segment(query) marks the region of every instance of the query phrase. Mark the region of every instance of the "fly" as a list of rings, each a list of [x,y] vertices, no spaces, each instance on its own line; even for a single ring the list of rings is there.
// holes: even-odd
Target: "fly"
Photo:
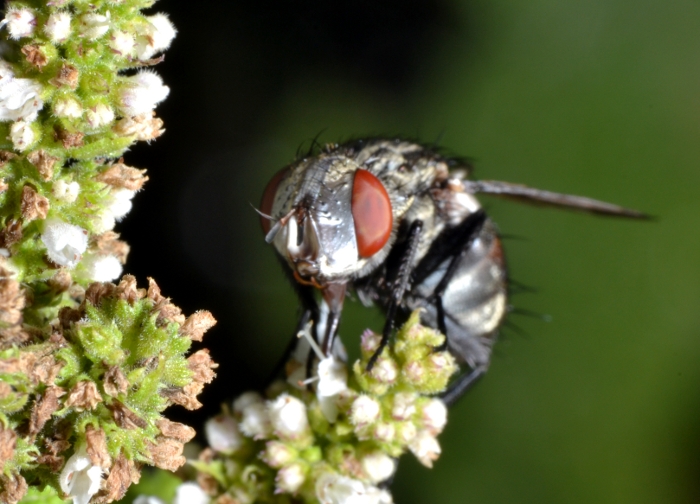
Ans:
[[[635,218],[647,218],[643,213],[585,197],[555,193],[506,182],[468,180],[469,165],[449,158],[419,144],[398,139],[369,139],[325,146],[319,154],[301,159],[279,171],[264,190],[260,211],[267,242],[274,246],[294,284],[303,309],[299,328],[312,321],[324,355],[330,355],[337,333],[344,299],[348,288],[352,288],[364,304],[378,304],[386,314],[380,346],[368,363],[369,371],[388,342],[397,323],[417,308],[423,308],[421,322],[445,334],[447,349],[469,369],[444,393],[443,400],[450,405],[487,371],[497,331],[507,311],[507,268],[498,231],[474,195],[481,193],[493,194],[541,204],[572,208],[598,214]],[[320,305],[314,291],[320,291]]]

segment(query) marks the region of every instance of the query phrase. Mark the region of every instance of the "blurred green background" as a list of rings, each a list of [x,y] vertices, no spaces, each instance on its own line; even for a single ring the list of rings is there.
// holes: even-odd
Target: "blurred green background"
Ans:
[[[156,10],[168,11],[181,33],[159,70],[171,88],[171,98],[160,108],[168,132],[151,146],[126,156],[129,164],[148,167],[151,180],[121,228],[133,250],[127,270],[141,279],[152,275],[185,311],[208,307],[221,322],[204,341],[222,365],[217,382],[205,393],[206,409],[193,415],[177,410],[179,417],[193,424],[216,412],[221,402],[263,382],[296,324],[296,301],[269,246],[265,245],[253,210],[268,179],[321,131],[321,143],[368,135],[402,135],[442,144],[448,151],[474,159],[477,178],[505,180],[556,191],[585,195],[643,210],[657,217],[652,223],[609,219],[482,198],[504,236],[511,277],[538,290],[512,297],[513,306],[551,316],[551,321],[512,314],[497,345],[490,373],[450,411],[450,423],[440,439],[444,453],[431,471],[418,465],[410,454],[403,459],[393,489],[396,503],[700,503],[700,1],[557,1],[285,2],[159,2]],[[349,301],[340,331],[347,346],[356,346],[363,327],[381,328],[382,315]]]

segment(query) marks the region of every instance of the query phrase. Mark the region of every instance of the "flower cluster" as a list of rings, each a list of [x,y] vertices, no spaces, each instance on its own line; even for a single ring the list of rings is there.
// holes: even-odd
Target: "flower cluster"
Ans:
[[[153,0],[38,0],[30,2],[8,2],[1,25],[4,49],[0,61],[0,502],[14,504],[29,490],[32,498],[72,497],[75,504],[106,503],[122,497],[144,463],[171,470],[183,465],[182,446],[195,435],[192,428],[168,420],[160,414],[171,403],[193,409],[201,406],[196,396],[213,377],[215,365],[205,349],[185,357],[190,347],[216,322],[207,311],[186,317],[161,293],[152,279],[147,289],[138,289],[134,278],[126,274],[117,285],[130,248],[113,229],[130,210],[134,196],[148,179],[143,170],[126,165],[121,156],[135,141],[150,141],[163,134],[163,124],[153,110],[170,92],[156,72],[146,69],[163,60],[158,55],[170,45],[176,32],[165,14],[143,15],[141,9],[152,6]]]
[[[198,460],[190,462],[199,470],[198,484],[218,503],[263,501],[268,502],[319,502],[326,504],[357,502],[383,504],[392,502],[392,497],[382,484],[393,476],[399,456],[410,450],[422,464],[430,467],[441,451],[437,436],[446,424],[447,410],[442,400],[431,396],[443,390],[458,367],[448,352],[435,351],[444,341],[444,336],[419,324],[419,313],[415,312],[397,334],[396,341],[385,349],[371,372],[364,371],[367,363],[379,344],[380,336],[366,330],[362,340],[362,359],[356,362],[350,377],[338,351],[318,364],[315,378],[300,383],[296,377],[299,362],[293,360],[288,367],[291,379],[273,384],[264,396],[255,392],[245,393],[234,401],[231,409],[208,421],[205,430],[209,444]],[[308,383],[314,383],[315,392],[308,390]],[[331,412],[324,402],[335,406]]]
[[[215,365],[205,349],[184,357],[193,340],[199,340],[214,321],[209,312],[198,312],[186,318],[161,292],[152,279],[147,289],[138,289],[134,277],[126,275],[119,284],[93,283],[81,295],[82,301],[77,308],[63,307],[43,342],[21,347],[13,345],[0,351],[0,447],[5,473],[23,484],[13,487],[2,480],[2,502],[17,502],[28,483],[55,481],[51,475],[58,473],[58,490],[78,503],[87,503],[93,495],[101,502],[109,502],[122,497],[131,483],[139,480],[139,466],[148,464],[171,470],[184,465],[183,444],[194,436],[194,429],[162,418],[161,413],[169,404],[178,404],[191,409],[201,406],[196,397],[204,385],[213,379]],[[0,296],[15,313],[26,300],[19,301],[18,284],[5,276]],[[9,329],[14,319],[9,317],[4,323]]]

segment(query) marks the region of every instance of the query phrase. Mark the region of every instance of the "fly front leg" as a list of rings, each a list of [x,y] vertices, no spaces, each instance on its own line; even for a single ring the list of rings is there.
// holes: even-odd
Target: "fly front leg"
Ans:
[[[423,222],[419,220],[415,220],[409,229],[405,248],[399,262],[395,278],[391,290],[391,297],[386,310],[386,321],[383,329],[382,336],[379,346],[368,362],[366,370],[371,371],[379,356],[388,343],[394,328],[397,311],[403,299],[404,294],[408,286],[411,274],[411,268],[421,237],[423,226]]]

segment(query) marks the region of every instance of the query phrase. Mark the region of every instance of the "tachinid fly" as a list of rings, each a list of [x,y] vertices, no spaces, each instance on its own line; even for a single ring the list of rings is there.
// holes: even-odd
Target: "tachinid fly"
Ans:
[[[468,180],[469,166],[419,144],[398,139],[369,139],[325,146],[320,153],[302,158],[278,172],[265,189],[260,210],[266,241],[273,244],[292,278],[303,308],[300,327],[311,320],[323,352],[328,355],[333,345],[347,288],[351,286],[364,304],[376,303],[387,313],[381,346],[370,361],[370,368],[388,341],[396,324],[416,308],[423,307],[422,322],[445,333],[448,348],[468,369],[442,397],[449,405],[459,397],[488,369],[492,346],[507,309],[507,272],[501,243],[495,226],[487,216],[474,194],[489,193],[539,203],[622,217],[645,218],[643,213],[584,197],[554,193],[505,182]],[[320,291],[320,302],[314,293]]]

